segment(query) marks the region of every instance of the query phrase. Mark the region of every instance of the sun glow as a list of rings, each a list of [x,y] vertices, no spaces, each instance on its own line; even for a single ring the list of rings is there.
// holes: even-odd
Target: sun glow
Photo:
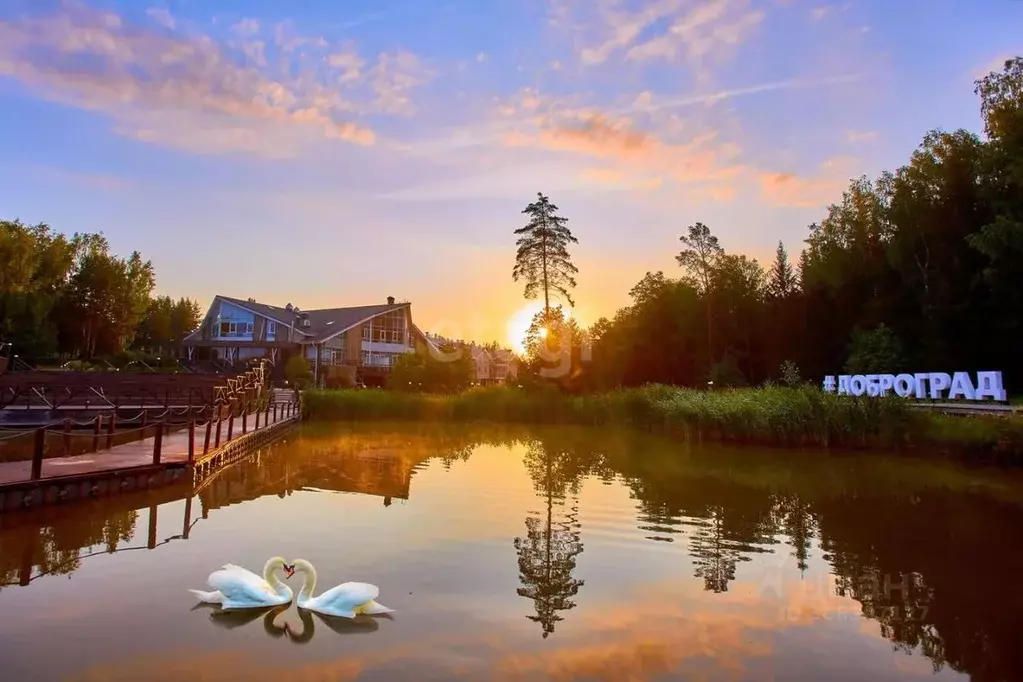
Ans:
[[[530,302],[512,314],[507,323],[507,342],[514,351],[521,354],[525,352],[525,338],[534,317],[543,310],[543,302]],[[565,309],[566,320],[576,317],[571,309]],[[546,337],[547,331],[545,328],[540,330],[541,337]]]
[[[518,353],[525,353],[525,348],[524,343],[526,335],[534,317],[538,313],[543,310],[543,306],[542,302],[530,302],[511,315],[507,323],[507,342],[514,351]]]

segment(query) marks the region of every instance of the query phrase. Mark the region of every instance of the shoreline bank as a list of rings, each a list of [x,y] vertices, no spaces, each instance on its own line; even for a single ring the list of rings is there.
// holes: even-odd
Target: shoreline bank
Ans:
[[[632,427],[687,439],[767,446],[883,450],[955,457],[983,463],[1006,465],[1023,465],[1023,419],[1016,417],[975,416],[955,417],[918,410],[899,397],[861,398],[830,395],[813,386],[734,389],[709,392],[675,387],[654,385],[595,394],[569,395],[554,391],[528,391],[506,387],[478,388],[455,394],[426,394],[372,389],[310,390],[303,393],[303,419],[317,421],[403,420]]]

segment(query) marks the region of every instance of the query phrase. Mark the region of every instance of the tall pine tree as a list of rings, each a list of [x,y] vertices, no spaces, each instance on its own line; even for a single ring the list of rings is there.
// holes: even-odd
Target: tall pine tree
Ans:
[[[570,305],[575,305],[568,291],[576,286],[574,275],[579,271],[571,261],[567,248],[568,243],[579,243],[566,226],[567,218],[557,215],[558,207],[550,202],[542,193],[538,193],[538,200],[531,203],[522,211],[531,218],[524,227],[515,230],[515,234],[520,236],[516,243],[518,248],[513,273],[513,281],[526,280],[524,298],[534,299],[542,289],[544,300],[544,313],[550,314],[550,298],[552,293],[559,295]]]
[[[794,293],[798,286],[795,273],[789,261],[788,255],[782,242],[779,241],[776,253],[776,258],[770,272],[768,291],[773,298],[783,299]]]

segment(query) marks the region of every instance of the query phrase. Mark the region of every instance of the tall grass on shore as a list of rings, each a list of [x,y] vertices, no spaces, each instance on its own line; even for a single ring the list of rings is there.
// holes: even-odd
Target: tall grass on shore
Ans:
[[[709,391],[655,385],[573,397],[556,391],[528,391],[502,387],[473,389],[454,395],[437,395],[378,390],[318,390],[306,392],[303,398],[304,417],[315,420],[411,420],[486,421],[511,423],[597,425],[638,427],[692,438],[766,445],[848,448],[866,447],[885,448],[922,447],[975,454],[1023,455],[1023,424],[1013,419],[944,417],[912,410],[901,397],[857,398],[828,394],[811,385],[794,388],[772,386],[759,388]]]

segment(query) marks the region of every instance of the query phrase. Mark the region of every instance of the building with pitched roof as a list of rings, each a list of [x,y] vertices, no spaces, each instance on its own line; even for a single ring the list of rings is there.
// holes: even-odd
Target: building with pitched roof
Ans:
[[[424,335],[412,322],[411,304],[388,297],[386,304],[310,310],[301,310],[290,303],[282,307],[260,303],[251,298],[247,300],[217,295],[205,315],[199,328],[182,341],[190,360],[201,358],[217,360],[233,364],[263,357],[276,367],[281,367],[289,357],[299,354],[305,357],[313,367],[314,379],[318,385],[330,382],[332,378],[344,377],[350,382],[362,381],[367,385],[383,384],[387,372],[398,356],[430,345]]]

